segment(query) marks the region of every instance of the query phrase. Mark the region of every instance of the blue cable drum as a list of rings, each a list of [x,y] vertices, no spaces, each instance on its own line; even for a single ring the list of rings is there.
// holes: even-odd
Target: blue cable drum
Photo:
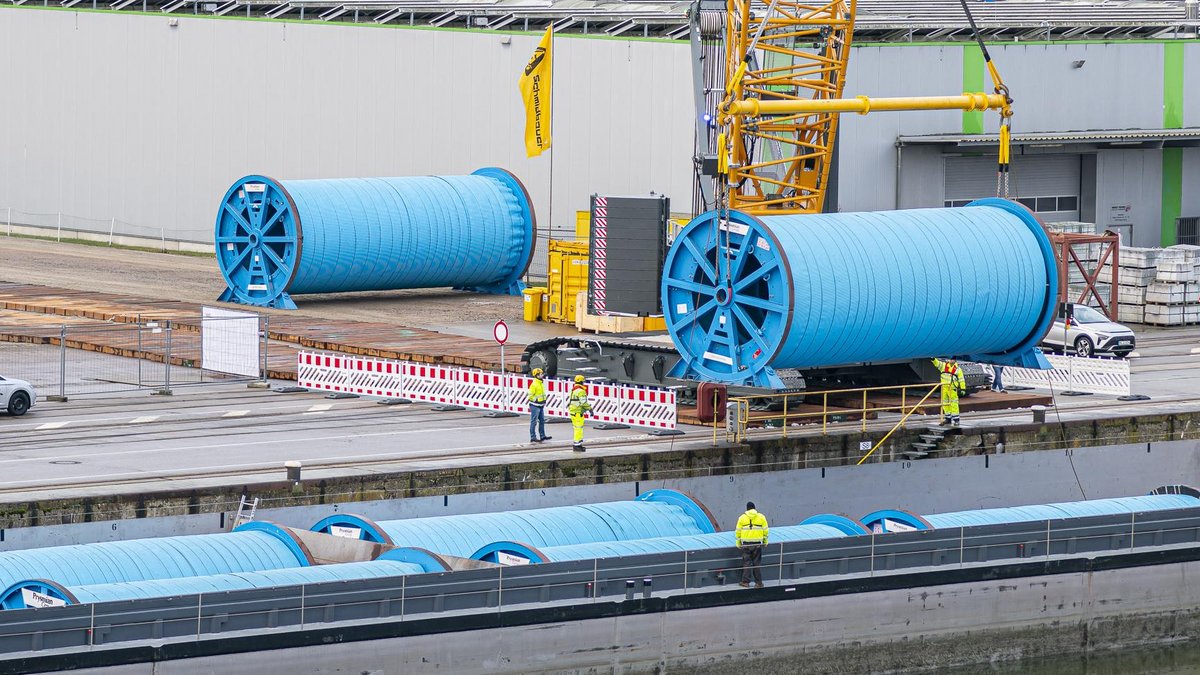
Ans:
[[[933,528],[969,526],[1106,515],[1133,513],[1195,507],[1200,506],[1200,499],[1188,495],[1169,494],[1165,495],[1149,495],[1003,508],[931,514],[923,516]]]
[[[252,305],[296,309],[291,294],[450,287],[493,293],[520,294],[524,287],[521,279],[532,259],[536,235],[534,210],[526,189],[514,175],[500,168],[483,168],[467,176],[323,179],[283,181],[259,175],[246,176],[235,182],[223,196],[216,221],[215,242],[218,265],[228,287],[219,300]]]
[[[32,579],[19,582],[10,586],[0,594],[0,609],[21,609],[49,604],[82,604],[162,597],[173,597],[257,588],[265,588],[390,577],[425,572],[420,565],[389,560],[323,565],[308,567],[169,579],[159,579],[131,582],[85,585],[69,585],[45,579]],[[43,603],[31,605],[28,601],[33,593],[32,600],[42,595]]]
[[[981,199],[963,208],[757,217],[735,211],[728,213],[728,226],[721,224],[716,211],[700,215],[679,233],[666,258],[661,285],[667,328],[682,357],[670,373],[673,377],[773,388],[784,387],[775,368],[805,369],[944,356],[1006,365],[1045,368],[1049,365],[1036,347],[1054,320],[1058,282],[1054,252],[1046,232],[1034,215],[1021,205],[1002,199]]]
[[[511,541],[496,541],[475,552],[471,557],[478,560],[501,561],[517,558],[528,562],[539,563],[627,556],[666,552],[687,551],[734,547],[736,543],[734,532],[727,531],[708,534],[615,541],[601,541],[571,545],[540,547],[521,542]],[[809,540],[837,538],[848,536],[842,529],[829,525],[812,524],[770,528],[769,544]]]
[[[1200,507],[1200,498],[1183,494],[1154,494],[1139,496],[1069,502],[959,511],[918,516],[905,511],[887,509],[874,512],[863,517],[861,521],[876,532],[897,531],[891,524],[897,524],[905,530],[914,529],[921,530],[943,528],[964,527],[1131,513]]]
[[[562,545],[588,542],[713,533],[717,528],[711,514],[698,502],[683,493],[671,490],[653,490],[639,495],[635,500],[495,513],[480,513],[375,522],[352,514],[339,514],[325,518],[312,527],[313,531],[339,534],[401,547],[420,547],[436,553],[468,558],[481,547],[498,540],[524,541],[536,546]]]
[[[7,587],[21,580],[34,579],[51,579],[64,585],[85,585],[268,570],[306,566],[312,562],[299,544],[282,532],[252,530],[229,533],[155,538],[0,552],[0,587]]]

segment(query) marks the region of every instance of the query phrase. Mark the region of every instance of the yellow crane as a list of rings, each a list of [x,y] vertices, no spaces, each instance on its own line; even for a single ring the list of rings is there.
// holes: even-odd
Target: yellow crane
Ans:
[[[819,3],[773,0],[767,5],[746,0],[700,0],[692,8],[692,46],[696,69],[697,106],[702,112],[697,134],[698,210],[735,209],[757,215],[771,215],[822,212],[828,188],[830,167],[840,112],[856,112],[960,109],[966,111],[998,110],[1002,118],[998,193],[1007,191],[1008,135],[1011,100],[977,31],[976,36],[993,82],[995,92],[926,97],[878,98],[842,98],[854,27],[857,0],[835,0]],[[961,0],[974,31],[975,24],[965,3]]]

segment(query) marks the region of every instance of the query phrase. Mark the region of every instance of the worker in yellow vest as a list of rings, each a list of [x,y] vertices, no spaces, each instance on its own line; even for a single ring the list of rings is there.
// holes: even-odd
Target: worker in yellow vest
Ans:
[[[959,427],[960,421],[959,398],[966,393],[965,379],[956,360],[952,359],[943,360],[935,358],[931,361],[940,374],[941,392],[941,409],[942,417],[941,426],[951,425]]]
[[[545,432],[545,407],[547,396],[544,381],[544,371],[540,368],[534,368],[531,373],[533,377],[528,389],[528,403],[530,411],[530,438],[531,442],[539,443],[551,439]]]
[[[586,451],[583,442],[585,414],[591,411],[591,406],[588,400],[587,388],[584,384],[585,379],[583,375],[575,375],[574,384],[568,397],[568,411],[574,429],[573,444],[573,450],[580,452]]]
[[[735,531],[736,546],[742,551],[743,565],[740,587],[748,587],[752,575],[758,589],[763,587],[761,568],[762,551],[768,542],[769,529],[766,517],[757,511],[753,502],[747,502],[745,511],[738,519]]]

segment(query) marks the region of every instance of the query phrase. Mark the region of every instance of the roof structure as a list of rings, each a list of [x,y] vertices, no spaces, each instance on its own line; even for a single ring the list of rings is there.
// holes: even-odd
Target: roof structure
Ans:
[[[687,16],[691,2],[673,0],[56,0],[55,6],[225,16],[243,16],[470,29],[488,31],[542,31],[552,24],[557,32],[687,40],[688,34]],[[1014,41],[1049,40],[1194,38],[1197,32],[1196,3],[1182,0],[971,0],[972,11],[981,32],[990,40]],[[972,32],[958,0],[858,0],[855,42],[911,42],[968,40]],[[35,0],[8,0],[14,5],[32,4]]]

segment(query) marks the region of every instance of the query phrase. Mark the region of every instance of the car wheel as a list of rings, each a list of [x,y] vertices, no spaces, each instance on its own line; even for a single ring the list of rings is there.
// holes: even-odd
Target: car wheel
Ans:
[[[1075,342],[1075,352],[1078,357],[1091,357],[1094,352],[1094,345],[1091,339],[1086,336],[1080,336]]]
[[[1115,351],[1113,352],[1116,357],[1124,359],[1130,355],[1131,351],[1125,350],[1120,351]]]
[[[20,416],[26,413],[30,407],[30,401],[28,395],[22,392],[16,392],[10,399],[7,409],[10,415],[15,416]]]

